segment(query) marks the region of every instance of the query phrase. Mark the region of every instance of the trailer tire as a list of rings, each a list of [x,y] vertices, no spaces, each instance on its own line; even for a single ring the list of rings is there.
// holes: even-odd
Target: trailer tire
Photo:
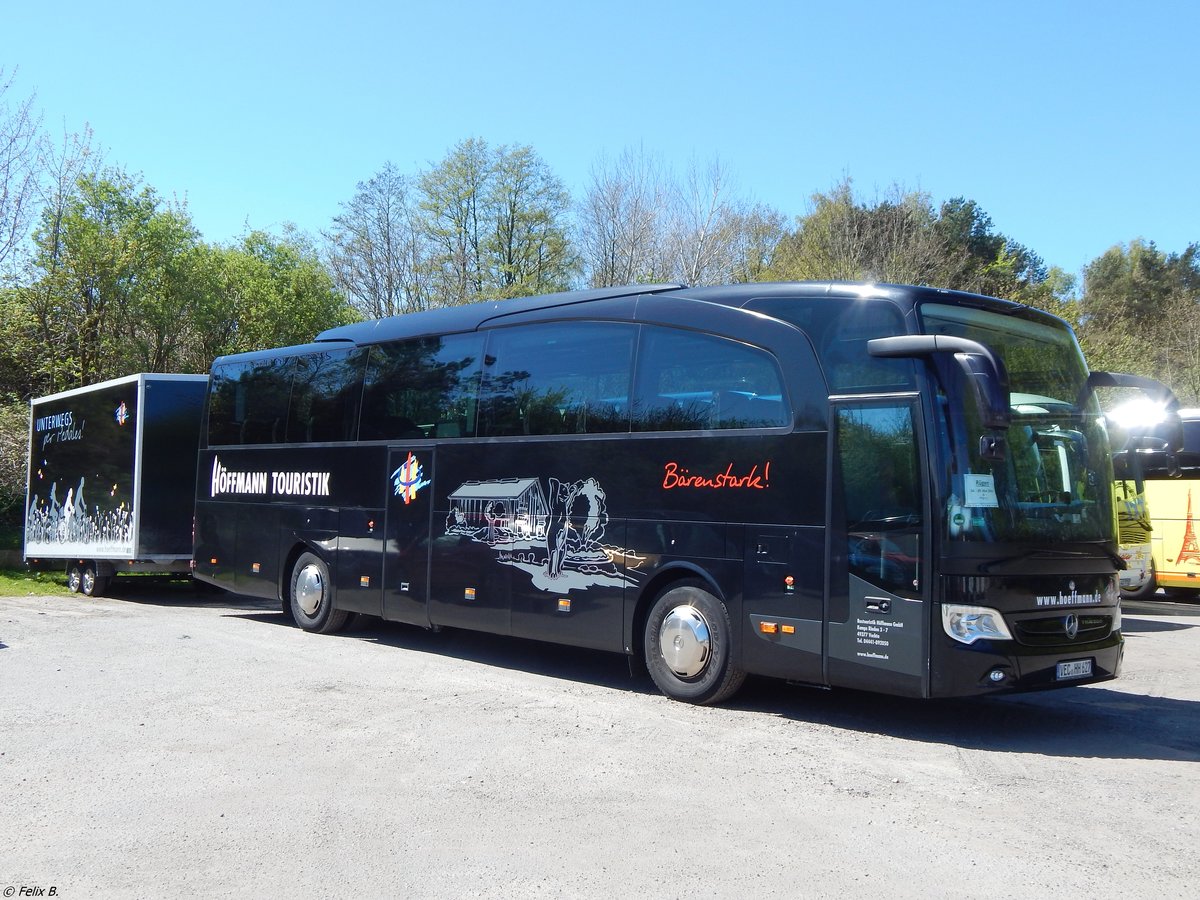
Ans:
[[[657,597],[648,615],[643,637],[644,657],[653,681],[664,694],[673,699],[696,704],[718,703],[732,696],[745,681],[745,672],[735,665],[732,656],[732,626],[726,606],[700,582],[688,581],[672,585]]]
[[[67,568],[67,588],[72,593],[79,593],[82,585],[82,570],[79,565],[72,563]]]
[[[83,568],[81,577],[80,590],[85,596],[92,597],[103,596],[108,584],[108,578],[98,574],[96,566],[89,562]]]
[[[344,627],[349,617],[349,611],[335,609],[333,603],[333,588],[327,564],[318,556],[310,552],[304,552],[297,559],[290,576],[288,596],[290,611],[297,624],[304,630],[324,634],[336,632]]]

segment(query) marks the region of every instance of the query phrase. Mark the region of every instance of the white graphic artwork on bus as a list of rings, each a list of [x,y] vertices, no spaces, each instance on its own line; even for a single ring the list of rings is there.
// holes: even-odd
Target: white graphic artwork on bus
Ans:
[[[567,483],[551,477],[547,494],[538,478],[509,478],[466,482],[448,496],[452,507],[446,521],[446,533],[470,537],[495,549],[498,562],[526,571],[537,589],[561,593],[598,586],[620,587],[637,583],[635,570],[645,559],[630,551],[603,542],[608,521],[605,492],[594,477]]]

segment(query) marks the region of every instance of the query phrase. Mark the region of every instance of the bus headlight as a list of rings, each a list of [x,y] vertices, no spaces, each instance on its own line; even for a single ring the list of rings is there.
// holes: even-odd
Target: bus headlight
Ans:
[[[943,604],[942,609],[943,630],[952,638],[966,644],[970,644],[979,639],[1002,639],[1011,640],[1012,636],[1000,612],[992,608],[951,604]]]

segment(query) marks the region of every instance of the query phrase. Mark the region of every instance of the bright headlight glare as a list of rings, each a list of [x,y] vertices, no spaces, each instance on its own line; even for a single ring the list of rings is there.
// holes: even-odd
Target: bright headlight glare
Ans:
[[[944,630],[951,638],[966,644],[970,644],[979,639],[1012,639],[1012,636],[1000,612],[991,608],[950,604],[942,605],[942,615]]]

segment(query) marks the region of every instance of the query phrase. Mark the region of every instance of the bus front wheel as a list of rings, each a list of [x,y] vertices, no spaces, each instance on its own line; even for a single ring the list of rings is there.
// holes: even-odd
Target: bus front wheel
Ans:
[[[324,561],[313,553],[305,552],[297,559],[291,575],[289,593],[290,610],[297,623],[303,630],[320,633],[332,633],[343,627],[348,618],[349,612],[333,608],[333,592],[328,567]]]
[[[742,685],[746,674],[732,661],[731,624],[726,606],[700,583],[685,582],[670,587],[655,600],[646,623],[643,648],[647,667],[656,686],[666,695],[677,700],[699,704],[718,703],[732,696]]]

